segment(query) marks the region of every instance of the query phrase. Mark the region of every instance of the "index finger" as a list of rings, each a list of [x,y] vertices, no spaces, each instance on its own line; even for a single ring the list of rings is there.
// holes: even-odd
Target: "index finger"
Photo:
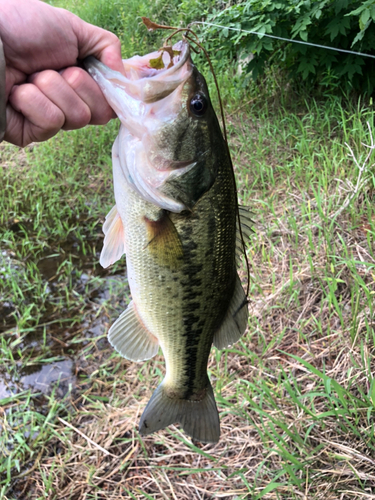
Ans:
[[[72,14],[72,24],[73,30],[77,38],[78,46],[78,58],[83,59],[90,55],[97,57],[102,62],[112,69],[124,73],[121,55],[121,43],[117,36],[110,32],[96,26],[89,24]]]

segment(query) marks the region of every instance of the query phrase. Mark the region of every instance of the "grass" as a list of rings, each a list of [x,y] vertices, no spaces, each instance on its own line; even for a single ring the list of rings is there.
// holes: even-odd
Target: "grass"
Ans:
[[[232,66],[218,76],[226,105],[230,141],[237,177],[240,203],[252,206],[255,232],[247,248],[251,269],[249,332],[234,346],[221,352],[213,348],[208,366],[221,417],[222,437],[217,446],[192,443],[177,425],[141,439],[136,428],[142,411],[165,370],[162,355],[142,364],[131,363],[116,355],[106,340],[106,330],[124,308],[129,297],[124,261],[104,271],[97,263],[103,239],[101,226],[113,203],[110,150],[118,129],[116,124],[60,134],[50,141],[20,150],[6,144],[1,144],[0,241],[0,499],[176,499],[375,499],[375,467],[374,410],[375,403],[373,297],[375,290],[373,169],[366,174],[368,180],[348,207],[340,212],[351,184],[355,185],[359,172],[344,143],[348,143],[358,158],[368,154],[362,143],[370,144],[367,121],[373,130],[373,105],[332,95],[309,97],[291,86],[272,68],[263,81],[244,90]],[[62,2],[58,3],[105,27],[132,29],[131,44],[124,51],[149,43],[134,24],[135,2],[129,4],[129,17],[114,3],[102,4],[95,10],[92,2]],[[45,387],[40,379],[41,367],[59,368],[67,360],[72,369],[61,373],[59,382]],[[175,4],[171,3],[166,12],[172,15]],[[155,6],[164,13],[162,2]]]

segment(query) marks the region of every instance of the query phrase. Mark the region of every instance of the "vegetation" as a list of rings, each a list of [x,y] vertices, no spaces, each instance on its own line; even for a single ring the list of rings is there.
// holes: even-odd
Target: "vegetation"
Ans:
[[[279,68],[266,66],[264,77],[244,88],[235,63],[220,64],[218,53],[213,56],[224,100],[241,204],[252,206],[255,232],[247,247],[251,265],[250,316],[248,333],[233,347],[220,352],[213,347],[208,368],[221,415],[222,437],[217,446],[192,443],[176,425],[143,439],[136,432],[140,414],[165,370],[162,355],[140,365],[120,358],[106,341],[107,329],[125,307],[129,297],[124,260],[104,271],[98,263],[103,238],[101,226],[113,203],[110,155],[118,124],[60,134],[46,143],[34,144],[22,150],[7,144],[0,145],[0,222],[1,240],[0,265],[0,500],[33,499],[219,499],[354,499],[375,498],[375,459],[374,414],[375,406],[373,297],[375,293],[375,224],[373,163],[369,147],[374,129],[372,103],[326,92],[312,95],[309,87],[293,86]],[[196,2],[154,2],[133,0],[126,5],[109,2],[61,0],[54,3],[69,8],[88,20],[114,30],[123,37],[124,57],[160,45],[160,34],[146,34],[137,16],[146,14],[157,21],[178,24],[205,14]],[[206,66],[198,59],[212,85]]]
[[[263,72],[266,62],[288,70],[291,77],[296,80],[301,78],[311,85],[316,83],[333,88],[341,88],[347,91],[354,89],[371,94],[374,88],[375,72],[371,59],[361,56],[329,50],[299,43],[290,43],[262,35],[268,35],[336,48],[370,54],[374,54],[375,46],[375,0],[317,0],[307,1],[281,0],[274,2],[267,0],[245,0],[233,4],[224,9],[220,9],[208,16],[208,21],[227,27],[219,30],[215,27],[210,27],[207,32],[213,35],[217,33],[218,40],[217,45],[222,57],[234,54],[245,59],[252,52],[255,57],[245,65],[247,70],[255,78]],[[260,36],[238,31],[229,31],[232,29],[258,32]]]

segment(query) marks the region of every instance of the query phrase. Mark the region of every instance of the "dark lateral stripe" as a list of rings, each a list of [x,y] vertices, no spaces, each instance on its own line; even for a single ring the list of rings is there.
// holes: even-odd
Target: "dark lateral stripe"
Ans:
[[[185,344],[185,352],[183,370],[185,381],[185,387],[184,398],[189,399],[194,394],[196,387],[197,368],[202,364],[198,362],[198,351],[200,347],[202,334],[206,323],[206,318],[201,316],[204,311],[204,305],[202,301],[203,292],[202,288],[203,284],[200,274],[204,267],[197,255],[198,252],[203,255],[204,251],[201,246],[203,241],[195,242],[194,238],[192,225],[186,225],[183,229],[181,236],[184,252],[184,264],[181,270],[184,276],[181,282],[183,289],[183,316],[184,330],[182,334],[183,341]],[[207,244],[211,255],[212,247],[211,238],[208,238]],[[197,224],[197,220],[191,220],[192,224]]]
[[[203,331],[204,321],[201,320],[200,316],[195,314],[200,309],[201,304],[197,298],[196,290],[202,295],[202,280],[198,273],[203,269],[203,265],[198,263],[196,257],[198,245],[192,238],[193,234],[193,227],[189,225],[184,227],[184,233],[182,236],[184,251],[184,265],[182,271],[186,278],[181,281],[183,288],[183,318],[184,328],[183,337],[185,340],[185,350],[186,354],[184,366],[184,374],[186,377],[186,390],[183,398],[189,399],[194,391],[194,384],[196,376],[198,349],[200,337]]]
[[[193,290],[184,295],[184,300],[193,300],[203,295],[203,291],[201,290],[199,290],[195,291]]]

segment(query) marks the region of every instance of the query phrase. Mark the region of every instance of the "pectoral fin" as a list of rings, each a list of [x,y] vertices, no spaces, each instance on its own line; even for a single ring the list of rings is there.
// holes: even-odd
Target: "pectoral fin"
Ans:
[[[121,258],[121,257],[125,252],[125,235],[122,221],[115,205],[108,214],[103,225],[103,231],[105,235],[103,247],[100,258],[100,263],[104,269],[108,267]]]
[[[181,241],[178,233],[173,223],[170,219],[167,212],[164,211],[159,219],[155,221],[144,217],[147,229],[148,241],[146,248],[157,260],[160,265],[166,266],[172,268],[176,268],[183,255],[183,250]]]
[[[158,353],[158,347],[159,343],[157,338],[148,331],[141,321],[136,311],[133,301],[131,301],[126,309],[111,327],[108,334],[108,339],[112,346],[124,357],[132,361],[140,361],[149,359]]]
[[[232,299],[230,303],[225,317],[219,329],[214,336],[213,343],[219,350],[232,345],[239,340],[239,339],[246,330],[248,318],[248,308],[246,295],[241,284],[240,278],[237,273],[235,287]]]

